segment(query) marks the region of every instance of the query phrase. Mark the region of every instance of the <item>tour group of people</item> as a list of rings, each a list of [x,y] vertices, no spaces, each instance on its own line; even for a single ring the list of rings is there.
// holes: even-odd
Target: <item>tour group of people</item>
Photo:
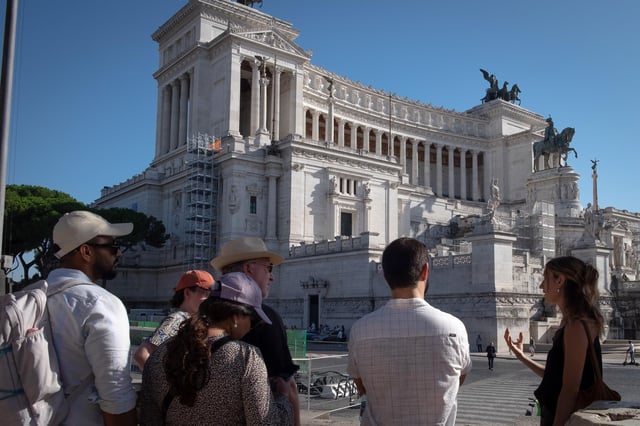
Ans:
[[[84,282],[52,295],[48,303],[55,347],[60,362],[64,391],[80,395],[71,401],[65,424],[145,425],[198,424],[235,425],[300,425],[300,405],[294,376],[299,367],[293,363],[287,344],[285,326],[279,313],[264,303],[274,279],[272,268],[284,262],[283,256],[268,250],[261,238],[244,237],[226,242],[210,265],[221,275],[218,280],[205,270],[186,271],[180,278],[171,297],[172,312],[134,354],[134,361],[142,369],[142,387],[137,401],[130,374],[128,317],[123,302],[97,283],[113,278],[121,253],[116,239],[132,232],[133,224],[113,224],[88,210],[64,214],[53,228],[53,241],[61,266],[46,277],[52,291],[70,279]],[[428,304],[428,288],[442,283],[429,282],[429,253],[424,244],[413,238],[400,238],[390,243],[382,252],[382,271],[391,293],[387,304],[357,320],[349,330],[347,367],[361,397],[367,400],[361,419],[363,425],[425,424],[455,425],[458,390],[471,370],[470,341],[463,321]],[[600,343],[604,321],[598,307],[598,270],[578,258],[566,256],[548,260],[540,286],[546,303],[557,305],[563,317],[544,366],[523,352],[524,333],[503,332],[505,341],[512,354],[542,379],[534,394],[541,405],[541,425],[563,425],[576,409],[578,391],[593,384],[595,370],[603,370]],[[587,353],[591,342],[597,354],[597,365],[593,365]],[[489,364],[492,369],[495,346],[494,342]],[[479,335],[475,342],[481,352],[482,343]]]

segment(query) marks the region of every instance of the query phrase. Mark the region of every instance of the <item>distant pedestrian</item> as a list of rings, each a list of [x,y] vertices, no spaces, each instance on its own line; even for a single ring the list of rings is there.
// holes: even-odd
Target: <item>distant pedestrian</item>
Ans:
[[[535,342],[532,336],[530,338],[529,345],[530,355],[532,358],[535,354]]]
[[[631,365],[635,365],[636,364],[635,357],[635,349],[634,345],[630,339],[628,342],[629,345],[628,348],[626,352],[629,353],[630,359],[630,363]]]
[[[487,346],[486,351],[488,360],[488,364],[489,370],[493,370],[494,364],[494,360],[496,356],[496,349],[493,341]]]
[[[480,334],[478,334],[475,342],[477,347],[477,351],[479,352],[483,352],[482,339]]]

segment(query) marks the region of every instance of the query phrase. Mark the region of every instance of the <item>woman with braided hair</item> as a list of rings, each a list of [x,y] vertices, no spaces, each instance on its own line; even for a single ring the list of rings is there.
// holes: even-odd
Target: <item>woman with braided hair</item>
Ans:
[[[594,382],[594,368],[602,370],[602,361],[599,337],[602,333],[604,320],[598,306],[598,272],[593,266],[571,256],[553,258],[545,266],[543,283],[539,284],[544,293],[544,299],[546,303],[557,305],[563,316],[560,327],[553,337],[553,345],[547,356],[546,364],[542,365],[523,354],[523,334],[519,333],[517,340],[513,340],[507,327],[504,336],[508,346],[519,360],[536,374],[542,377],[542,381],[534,393],[541,406],[541,425],[564,425],[569,419],[572,413],[578,409],[577,404],[578,392],[591,386]],[[598,365],[592,365],[589,349],[590,340],[595,350]]]
[[[229,273],[213,284],[210,297],[201,304],[197,314],[183,324],[175,337],[159,347],[148,360],[143,371],[143,380],[140,398],[141,425],[188,425],[199,424],[232,425],[248,424],[253,425],[290,425],[293,421],[292,408],[286,396],[288,388],[284,381],[272,384],[275,390],[272,395],[265,365],[259,350],[255,347],[239,340],[259,321],[271,322],[261,308],[262,298],[258,285],[244,273]]]

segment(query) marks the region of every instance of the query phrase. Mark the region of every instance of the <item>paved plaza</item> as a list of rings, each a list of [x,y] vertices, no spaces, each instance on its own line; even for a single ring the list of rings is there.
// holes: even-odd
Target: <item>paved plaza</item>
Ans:
[[[458,397],[458,406],[457,425],[517,425],[538,424],[537,419],[524,417],[529,401],[541,380],[508,353],[498,354],[493,372],[488,369],[485,353],[472,353],[473,368],[461,390]],[[359,399],[350,403],[348,398],[340,398],[336,400],[325,400],[313,397],[309,402],[310,410],[306,410],[307,404],[305,397],[301,395],[303,425],[359,425]],[[606,383],[621,393],[624,402],[638,400],[636,389],[640,383],[640,367],[622,365],[624,358],[624,345],[604,345],[603,350],[604,376]],[[341,361],[333,360],[330,368],[339,369],[342,361],[346,370],[346,357]],[[546,360],[546,353],[537,353],[533,359],[541,361]]]

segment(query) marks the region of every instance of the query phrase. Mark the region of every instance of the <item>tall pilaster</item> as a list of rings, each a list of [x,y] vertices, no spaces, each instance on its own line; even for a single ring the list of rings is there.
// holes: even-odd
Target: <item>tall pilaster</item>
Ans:
[[[227,131],[229,136],[240,137],[240,133],[239,129],[240,123],[240,104],[241,82],[241,69],[242,59],[239,53],[231,53],[231,67],[229,77],[229,92],[228,129]]]
[[[171,97],[172,91],[171,84],[167,84],[162,91],[162,119],[160,139],[161,150],[160,154],[165,154],[169,152],[170,148],[170,141],[171,119],[171,106],[172,102]]]
[[[179,119],[179,128],[178,145],[185,145],[187,138],[187,126],[188,112],[189,90],[189,75],[185,73],[181,76],[180,81],[180,96]]]
[[[178,147],[179,127],[179,114],[180,92],[180,85],[179,81],[174,80],[171,85],[172,90],[171,101],[171,110],[170,133],[170,143],[171,149],[175,149]]]
[[[376,155],[382,155],[382,136],[384,132],[383,131],[379,129],[374,129],[375,135],[375,151]]]

